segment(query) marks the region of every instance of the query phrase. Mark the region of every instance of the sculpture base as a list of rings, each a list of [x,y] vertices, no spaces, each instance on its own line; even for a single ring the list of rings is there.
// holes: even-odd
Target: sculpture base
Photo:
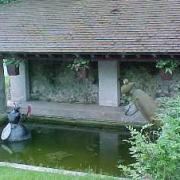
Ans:
[[[5,141],[13,142],[17,142],[27,140],[31,138],[31,134],[24,125],[20,124],[11,124],[11,131],[9,136],[6,140],[5,138]]]

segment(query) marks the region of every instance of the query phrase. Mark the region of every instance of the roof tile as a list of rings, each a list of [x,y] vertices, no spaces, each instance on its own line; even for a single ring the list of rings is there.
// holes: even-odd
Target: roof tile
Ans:
[[[63,0],[23,0],[20,2],[0,6],[0,51],[35,52],[180,52],[180,1],[178,0],[165,1],[165,0],[152,1],[146,0]]]

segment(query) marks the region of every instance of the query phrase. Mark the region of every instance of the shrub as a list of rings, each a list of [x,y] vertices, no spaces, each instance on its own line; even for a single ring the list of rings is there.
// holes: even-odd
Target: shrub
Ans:
[[[180,179],[179,170],[180,172],[180,110],[180,97],[175,99],[171,99],[164,101],[159,112],[158,117],[161,118],[163,124],[161,128],[157,130],[146,130],[153,125],[147,125],[142,128],[140,132],[133,128],[129,127],[131,133],[131,137],[128,141],[131,145],[130,152],[133,158],[135,158],[136,162],[128,166],[120,165],[118,166],[123,170],[125,174],[133,179],[143,179],[143,178],[155,180],[164,180],[168,179],[169,180],[174,179],[172,180]],[[154,140],[151,139],[152,134],[158,137]]]
[[[158,114],[159,118],[163,121],[166,116],[169,116],[175,118],[179,118],[180,116],[180,94],[179,96],[172,98],[162,98],[160,101],[161,106],[160,107],[158,110]]]

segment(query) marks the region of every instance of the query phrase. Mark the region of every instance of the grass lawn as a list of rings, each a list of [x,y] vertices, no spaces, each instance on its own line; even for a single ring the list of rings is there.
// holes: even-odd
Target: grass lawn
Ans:
[[[106,177],[101,177],[97,175],[93,175],[81,176],[82,177],[78,176],[65,175],[50,173],[38,172],[27,170],[23,170],[14,168],[0,167],[0,180],[103,180],[101,179],[110,180],[114,180],[114,178]]]

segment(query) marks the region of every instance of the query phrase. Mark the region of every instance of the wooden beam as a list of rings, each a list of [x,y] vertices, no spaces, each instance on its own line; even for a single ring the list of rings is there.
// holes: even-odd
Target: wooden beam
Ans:
[[[158,53],[160,54],[154,53],[135,53],[126,53],[122,52],[124,53],[68,53],[46,53],[42,54],[44,53],[18,53],[16,54],[17,56],[26,58],[30,60],[36,59],[41,60],[53,60],[51,61],[58,60],[71,61],[75,59],[76,58],[85,58],[90,59],[93,61],[104,60],[102,61],[116,60],[124,62],[153,62],[157,60],[159,58],[179,58],[180,54],[170,53]]]
[[[139,59],[141,56],[142,55],[138,54],[135,56]]]
[[[109,60],[107,61],[113,61],[115,60],[123,62],[153,62],[157,59],[155,58],[151,55],[139,55],[138,57],[135,55],[119,55],[115,54],[113,55],[109,55],[108,58],[102,55],[97,55],[95,56],[95,60],[97,61],[101,60],[100,61],[106,60],[105,61]]]
[[[156,54],[152,54],[153,59],[154,58],[157,58],[157,55]]]
[[[105,58],[108,59],[109,59],[110,55],[109,57],[109,54],[105,54]]]
[[[66,58],[66,54],[62,54],[62,59],[65,59]]]
[[[90,55],[92,61],[95,61],[95,55],[93,54]]]
[[[121,54],[121,58],[124,59],[125,58],[125,54],[123,54],[125,53]]]
[[[79,58],[81,56],[78,54],[74,54],[75,58]]]

